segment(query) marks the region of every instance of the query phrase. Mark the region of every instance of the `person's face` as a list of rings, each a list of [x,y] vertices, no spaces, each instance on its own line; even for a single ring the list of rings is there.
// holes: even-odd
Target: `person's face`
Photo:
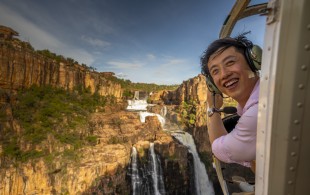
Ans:
[[[221,53],[216,53],[210,56],[208,63],[208,68],[211,75],[216,85],[220,91],[236,100],[242,106],[244,106],[248,99],[253,89],[258,78],[251,70],[244,56],[240,53],[233,47],[229,47]]]

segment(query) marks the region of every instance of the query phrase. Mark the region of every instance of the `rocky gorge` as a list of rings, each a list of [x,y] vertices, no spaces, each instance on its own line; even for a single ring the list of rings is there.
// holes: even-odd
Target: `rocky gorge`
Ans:
[[[53,58],[34,51],[29,44],[9,36],[2,36],[0,43],[0,106],[1,110],[0,133],[0,194],[132,194],[130,170],[132,147],[136,148],[139,163],[143,166],[148,160],[150,144],[154,143],[155,153],[159,156],[163,173],[163,177],[166,187],[166,194],[195,194],[195,187],[192,180],[193,176],[193,157],[186,147],[166,131],[155,115],[146,117],[145,122],[141,122],[139,112],[129,112],[125,110],[127,103],[123,95],[124,90],[119,82],[115,81],[114,73],[106,72],[100,73],[84,65],[80,65],[72,60]],[[200,156],[206,167],[210,178],[216,186],[217,181],[211,163],[211,151],[206,126],[207,119],[205,115],[207,89],[204,76],[200,75],[183,82],[176,90],[164,90],[155,92],[150,96],[148,101],[153,105],[147,108],[149,112],[161,114],[163,108],[167,109],[166,118],[166,128],[183,130],[193,135]],[[31,143],[25,133],[28,129],[14,113],[19,102],[19,91],[30,89],[34,86],[58,88],[75,93],[79,89],[87,90],[91,94],[98,96],[113,97],[113,103],[98,106],[92,111],[82,114],[75,111],[68,117],[63,114],[60,120],[51,119],[54,126],[44,126],[47,130],[42,130],[47,134],[40,142],[36,136]],[[86,123],[70,125],[74,117]],[[29,105],[37,109],[35,101],[30,101]],[[31,129],[31,135],[35,135],[35,129]],[[64,133],[65,137],[59,137],[58,133]],[[41,128],[43,120],[36,125]]]

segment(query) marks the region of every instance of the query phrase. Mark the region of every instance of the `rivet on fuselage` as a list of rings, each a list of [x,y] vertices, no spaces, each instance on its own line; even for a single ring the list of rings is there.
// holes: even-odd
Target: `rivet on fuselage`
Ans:
[[[301,68],[304,72],[305,71],[307,70],[307,65],[302,65]]]
[[[300,89],[304,89],[304,85],[303,84],[299,84],[298,87]]]
[[[295,169],[292,165],[289,169],[291,171],[295,171]]]

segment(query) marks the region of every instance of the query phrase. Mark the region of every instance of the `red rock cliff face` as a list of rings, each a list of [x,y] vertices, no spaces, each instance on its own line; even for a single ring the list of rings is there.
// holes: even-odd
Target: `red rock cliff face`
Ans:
[[[22,47],[11,42],[0,40],[0,88],[11,91],[17,90],[23,88],[27,88],[34,84],[40,86],[49,85],[57,87],[61,87],[70,90],[78,86],[90,89],[93,94],[96,90],[101,95],[112,95],[119,99],[122,97],[122,93],[123,91],[120,84],[113,82],[106,76],[103,73],[93,72],[87,68],[75,63],[71,63],[66,61],[58,62],[57,61],[39,54],[30,49],[20,48]]]

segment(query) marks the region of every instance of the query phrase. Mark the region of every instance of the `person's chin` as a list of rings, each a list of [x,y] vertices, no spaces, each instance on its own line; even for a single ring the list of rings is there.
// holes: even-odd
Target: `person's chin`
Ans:
[[[224,92],[225,90],[225,94],[229,95],[231,98],[236,92],[237,94],[239,90],[238,89],[238,85],[233,86],[228,88],[225,88]]]
[[[230,97],[236,100],[236,98],[237,98],[242,95],[242,92],[237,88],[233,88],[235,89],[226,90],[226,93],[224,94],[226,94]]]

